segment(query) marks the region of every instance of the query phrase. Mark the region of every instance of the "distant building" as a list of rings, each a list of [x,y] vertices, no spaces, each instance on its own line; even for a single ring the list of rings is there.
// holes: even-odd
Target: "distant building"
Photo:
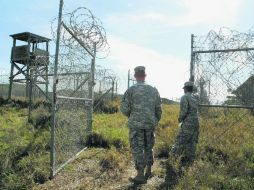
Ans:
[[[254,107],[254,75],[253,75],[250,77],[242,84],[235,90],[231,93],[233,94],[237,97],[235,98],[240,101],[243,105],[247,105],[251,106],[252,104]]]

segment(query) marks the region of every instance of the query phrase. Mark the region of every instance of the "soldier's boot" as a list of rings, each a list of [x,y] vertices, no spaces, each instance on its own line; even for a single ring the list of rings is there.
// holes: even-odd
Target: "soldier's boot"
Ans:
[[[146,179],[144,175],[144,169],[139,169],[137,170],[137,174],[133,179],[131,176],[130,181],[135,183],[138,184],[145,184],[146,183]]]
[[[146,180],[147,179],[151,177],[152,176],[152,172],[151,169],[152,171],[152,166],[150,165],[149,164],[146,168],[145,175]]]
[[[183,157],[182,158],[180,162],[179,168],[178,169],[178,173],[179,177],[182,177],[183,176],[186,169],[190,166],[191,166],[194,161],[194,157],[185,157],[187,156]]]
[[[166,184],[170,186],[174,186],[176,184],[177,180],[177,172],[175,168],[174,168],[172,164],[168,163],[167,164],[166,169],[165,184]]]
[[[191,164],[192,166],[192,164],[194,161],[194,156],[186,156],[181,158],[180,167],[189,167]]]

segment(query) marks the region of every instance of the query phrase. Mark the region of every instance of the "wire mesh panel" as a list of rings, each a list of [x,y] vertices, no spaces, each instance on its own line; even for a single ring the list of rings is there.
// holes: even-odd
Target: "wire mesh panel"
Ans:
[[[209,32],[207,36],[193,36],[192,39],[193,44],[192,51],[193,71],[190,72],[194,74],[195,84],[197,87],[197,92],[200,102],[200,107],[199,111],[201,123],[201,141],[208,141],[215,146],[214,142],[222,141],[234,143],[235,138],[230,136],[230,130],[239,130],[239,135],[244,130],[249,130],[249,127],[253,127],[254,115],[254,34],[251,30],[249,33],[241,33],[224,28],[222,28],[217,32],[213,31]],[[213,134],[214,136],[210,138],[209,134]],[[212,130],[215,133],[207,133]]]
[[[87,58],[83,58],[73,52],[73,54],[66,54],[66,47],[62,45],[61,41],[59,51],[59,56],[58,71],[56,79],[56,89],[54,94],[55,100],[54,127],[54,135],[53,139],[54,143],[54,167],[53,176],[66,165],[69,161],[73,160],[78,153],[85,148],[85,144],[88,133],[88,127],[92,120],[92,99],[91,94],[92,90],[91,81],[91,61]],[[84,48],[80,47],[78,48],[82,49]]]
[[[56,43],[56,51],[54,68],[53,87],[53,100],[51,136],[51,178],[85,148],[86,137],[91,133],[92,127],[93,101],[94,97],[95,75],[95,60],[99,53],[104,51],[107,46],[105,32],[101,24],[100,20],[93,16],[89,9],[82,7],[78,8],[72,12],[63,14],[63,0],[60,1],[58,22],[55,18],[52,23],[52,30],[53,38]]]
[[[55,164],[56,172],[67,162],[71,159],[73,159],[78,152],[85,148],[86,135],[87,125],[87,111],[91,105],[91,100],[82,98],[74,98],[64,97],[58,96],[56,107],[56,112],[55,116],[56,120],[55,131]]]
[[[5,98],[7,98],[8,94],[8,87],[9,89],[8,80],[8,75],[1,74],[1,71],[0,74],[0,97]]]
[[[254,105],[254,57],[254,33],[240,33],[223,28],[218,32],[211,31],[207,36],[194,37],[194,49],[193,47],[195,70],[195,82],[199,90],[201,104],[232,105]]]
[[[229,107],[231,108],[223,107],[215,107],[210,106],[200,108],[203,109],[200,114],[200,130],[199,141],[200,145],[205,144],[211,147],[221,146],[225,146],[224,149],[231,145],[236,145],[240,147],[245,144],[245,138],[244,138],[246,134],[252,134],[248,132],[253,131],[253,126],[254,120],[253,111],[250,109],[234,107],[236,108]],[[227,150],[230,151],[236,151],[234,150]]]

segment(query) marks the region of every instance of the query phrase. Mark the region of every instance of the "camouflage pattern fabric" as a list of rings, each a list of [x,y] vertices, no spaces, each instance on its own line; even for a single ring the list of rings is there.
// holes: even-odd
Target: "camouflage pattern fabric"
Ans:
[[[174,145],[173,146],[171,152],[172,155],[183,156],[192,159],[195,157],[196,147],[197,142],[198,144],[199,128],[199,124],[197,110],[198,112],[198,102],[197,98],[195,98],[193,94],[188,92],[181,98],[180,104],[179,123],[181,123],[181,126]]]
[[[154,129],[155,127],[158,123],[161,117],[162,110],[161,109],[161,99],[157,89],[143,82],[138,82],[138,83],[129,88],[125,93],[122,100],[121,104],[121,108],[120,108],[123,114],[127,116],[129,118],[128,122],[128,126],[129,128],[140,129]]]
[[[136,169],[143,168],[147,165],[153,165],[153,156],[154,136],[154,132],[155,128],[159,121],[161,117],[162,112],[161,107],[161,101],[160,96],[157,89],[143,82],[138,82],[127,90],[124,95],[121,104],[121,108],[122,113],[128,117],[129,137],[130,144],[132,151]]]
[[[138,129],[130,129],[129,132],[129,139],[133,157],[136,169],[142,169],[149,165],[150,166],[152,166],[154,161],[153,152],[153,148],[155,140],[154,130]]]

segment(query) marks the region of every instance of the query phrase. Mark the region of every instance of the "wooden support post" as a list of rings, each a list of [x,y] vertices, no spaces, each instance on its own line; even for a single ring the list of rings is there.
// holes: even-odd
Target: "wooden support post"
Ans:
[[[32,102],[33,88],[33,83],[34,83],[32,75],[33,75],[33,71],[34,70],[30,69],[30,73],[29,84],[29,100],[28,115],[28,122],[31,122],[31,117],[32,105],[33,103],[32,104],[33,100]]]
[[[12,91],[13,81],[13,76],[14,66],[14,62],[12,61],[13,55],[13,49],[12,49],[10,61],[11,65],[10,78],[9,77],[10,82],[9,86],[8,99],[10,100],[12,95]],[[16,39],[13,39],[13,47],[17,46],[16,45]]]

